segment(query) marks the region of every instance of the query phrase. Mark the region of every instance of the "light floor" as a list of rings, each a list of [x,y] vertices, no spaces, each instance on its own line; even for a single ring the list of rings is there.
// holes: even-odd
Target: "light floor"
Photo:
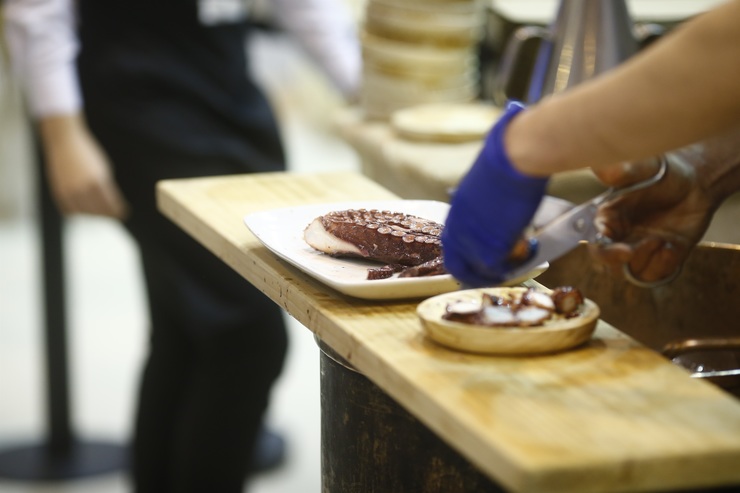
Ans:
[[[82,439],[125,441],[129,434],[135,389],[144,352],[147,323],[136,250],[122,228],[112,221],[90,218],[70,218],[65,225],[69,347],[73,427]],[[45,429],[45,402],[42,349],[41,275],[35,216],[23,215],[0,220],[0,450],[19,444],[35,443],[43,438]],[[331,132],[331,115],[341,104],[329,90],[326,83],[289,41],[267,37],[258,47],[256,70],[270,89],[277,110],[283,121],[291,168],[302,172],[357,168],[356,154]],[[250,493],[308,493],[320,491],[320,464],[319,353],[309,330],[290,318],[290,348],[286,369],[275,389],[268,422],[285,434],[290,446],[286,467],[257,477],[249,487]],[[49,484],[0,480],[0,493],[122,493],[128,491],[124,477],[115,474],[62,483]],[[21,210],[33,209],[32,180],[27,177],[17,184],[25,188]]]

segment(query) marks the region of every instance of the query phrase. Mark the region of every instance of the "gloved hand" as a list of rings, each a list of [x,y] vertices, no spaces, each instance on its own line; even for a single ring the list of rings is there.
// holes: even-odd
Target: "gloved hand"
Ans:
[[[548,179],[523,175],[513,167],[504,148],[504,134],[509,122],[525,107],[519,103],[509,103],[504,114],[495,125],[487,137],[482,150],[470,170],[462,180],[452,198],[451,206],[442,235],[444,262],[447,271],[464,284],[474,287],[496,285],[505,279],[505,274],[515,266],[508,258],[515,244],[531,221],[545,192]]]

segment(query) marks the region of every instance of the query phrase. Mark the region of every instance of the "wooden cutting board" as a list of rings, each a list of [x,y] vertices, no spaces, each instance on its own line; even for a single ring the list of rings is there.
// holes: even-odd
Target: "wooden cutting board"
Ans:
[[[392,199],[397,197],[367,178],[355,173],[303,175],[281,173],[166,181],[159,184],[157,193],[161,211],[260,289],[489,476],[513,492],[600,492],[657,491],[740,483],[740,402],[712,385],[689,378],[689,374],[600,320],[593,339],[585,346],[561,354],[533,357],[478,356],[446,349],[425,339],[415,310],[419,300],[374,302],[345,297],[276,258],[243,226],[243,216],[253,211],[311,203]]]

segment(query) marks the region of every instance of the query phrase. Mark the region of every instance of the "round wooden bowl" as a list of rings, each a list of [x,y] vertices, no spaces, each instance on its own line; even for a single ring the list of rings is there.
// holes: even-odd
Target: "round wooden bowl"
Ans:
[[[569,319],[551,320],[540,326],[526,327],[489,327],[449,321],[442,318],[448,304],[457,301],[479,301],[484,293],[502,294],[506,291],[516,290],[525,291],[525,287],[498,287],[466,290],[447,293],[430,298],[419,304],[417,312],[427,336],[438,343],[451,348],[468,352],[506,355],[551,353],[566,350],[582,344],[591,338],[600,314],[599,308],[593,301],[586,299],[578,316]]]

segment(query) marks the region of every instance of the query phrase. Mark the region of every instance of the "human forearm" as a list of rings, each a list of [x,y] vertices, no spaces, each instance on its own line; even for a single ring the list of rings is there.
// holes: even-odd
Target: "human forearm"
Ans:
[[[38,127],[42,142],[45,147],[50,148],[57,147],[72,139],[78,138],[87,133],[83,117],[79,112],[42,117],[38,118]]]
[[[691,161],[696,172],[697,184],[705,196],[717,207],[728,197],[740,189],[740,125],[730,131],[697,144],[685,152],[693,156]]]
[[[82,115],[78,113],[43,117],[38,120],[40,133],[45,153],[50,187],[56,203],[62,213],[68,214],[79,213],[100,215],[120,219],[127,215],[128,206],[114,179],[111,166],[106,155],[89,131]]]
[[[636,56],[611,72],[566,92],[554,96],[532,107],[511,123],[506,137],[507,151],[518,169],[528,174],[547,175],[560,171],[585,167],[597,168],[623,161],[644,158],[706,138],[735,124],[740,113],[740,92],[736,89],[740,76],[740,32],[737,28],[737,21],[740,17],[740,1],[735,0],[689,22],[646,51]]]

